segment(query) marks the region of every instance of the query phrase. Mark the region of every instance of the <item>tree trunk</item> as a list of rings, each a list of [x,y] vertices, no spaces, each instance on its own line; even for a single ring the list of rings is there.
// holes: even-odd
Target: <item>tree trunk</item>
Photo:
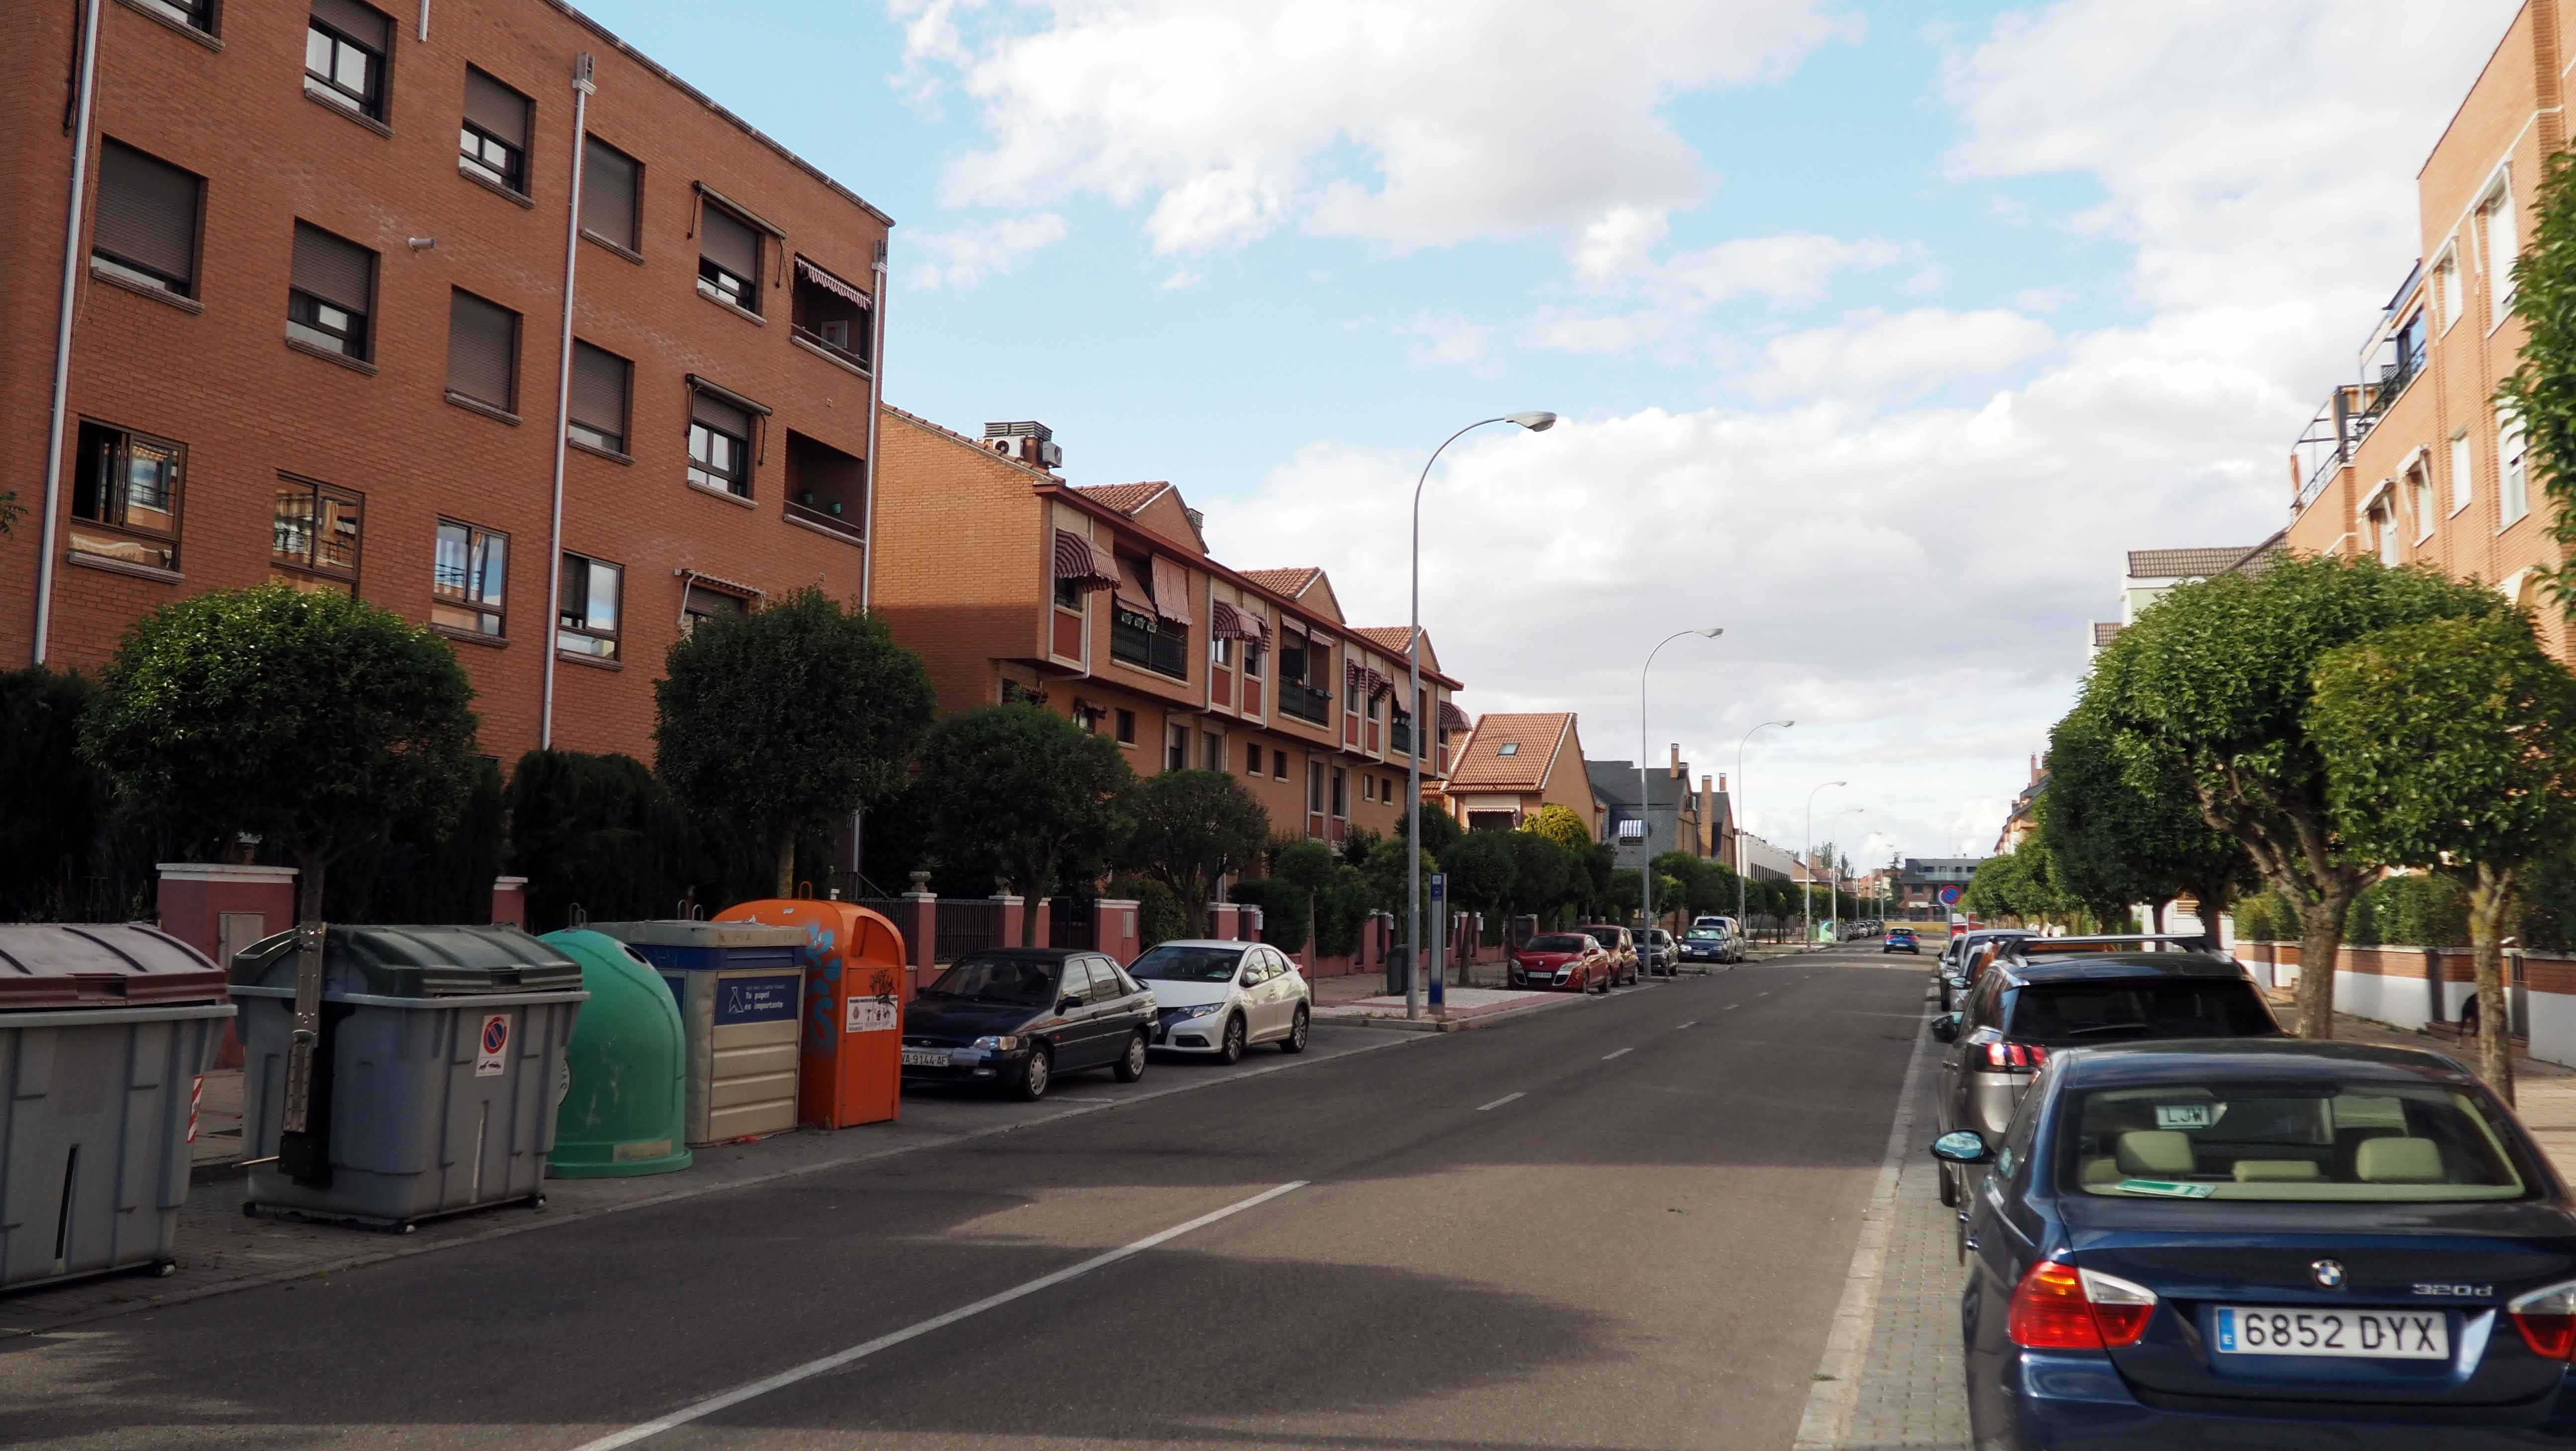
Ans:
[[[2152,935],[2162,936],[2165,932],[2165,904],[2161,902],[2149,902]]]
[[[2203,949],[2212,953],[2222,951],[2224,946],[2219,923],[2232,904],[2232,895],[2225,882],[2215,884],[2205,883],[2186,884],[2199,907],[2199,916],[2203,932]]]
[[[2339,883],[2331,892],[2306,905],[2303,913],[2300,973],[2295,993],[2299,1014],[2299,1037],[2319,1040],[2332,1039],[2335,971],[2348,912],[2358,890],[2355,883]]]
[[[796,833],[791,829],[780,834],[775,847],[775,896],[782,899],[793,897],[795,882],[794,876],[795,866]]]
[[[2468,914],[2475,964],[2474,973],[2480,1032],[2480,1074],[2508,1105],[2515,1103],[2509,989],[2504,975],[2501,947],[2501,927],[2512,889],[2512,875],[2482,862],[2468,882]]]

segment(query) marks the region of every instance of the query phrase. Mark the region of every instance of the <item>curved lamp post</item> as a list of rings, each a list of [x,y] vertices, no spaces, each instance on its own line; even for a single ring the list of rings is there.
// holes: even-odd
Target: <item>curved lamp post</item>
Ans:
[[[1678,631],[1662,640],[1649,653],[1640,676],[1641,740],[1638,770],[1640,785],[1639,817],[1643,831],[1640,837],[1641,863],[1641,936],[1654,930],[1651,819],[1651,800],[1648,781],[1647,677],[1656,656],[1664,646],[1684,637],[1719,638],[1724,632],[1722,626]],[[1646,947],[1647,973],[1651,976],[1652,948],[1649,938]],[[1676,955],[1674,971],[1678,972]]]
[[[1416,722],[1408,756],[1407,852],[1408,858],[1408,954],[1407,1019],[1420,1018],[1426,964],[1422,946],[1420,844],[1420,762],[1431,722],[1424,718],[1420,665],[1419,585],[1420,579],[1420,501],[1430,468],[1447,446],[1468,431],[1494,423],[1511,423],[1533,432],[1542,432],[1554,426],[1558,416],[1549,411],[1528,411],[1478,421],[1450,435],[1425,462],[1412,498],[1411,611],[1408,637],[1409,703]]]

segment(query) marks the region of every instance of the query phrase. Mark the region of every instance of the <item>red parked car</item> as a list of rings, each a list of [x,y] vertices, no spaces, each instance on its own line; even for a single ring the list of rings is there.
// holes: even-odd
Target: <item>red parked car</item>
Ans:
[[[1510,969],[1510,985],[1515,987],[1563,989],[1580,992],[1597,990],[1606,993],[1617,968],[1613,955],[1589,934],[1579,933],[1544,934],[1532,937],[1515,952]]]

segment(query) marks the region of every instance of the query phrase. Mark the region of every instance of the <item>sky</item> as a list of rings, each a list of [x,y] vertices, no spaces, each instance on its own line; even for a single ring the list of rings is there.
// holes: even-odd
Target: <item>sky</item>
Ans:
[[[1411,486],[1432,450],[1462,425],[1524,409],[1563,415],[1551,432],[1481,427],[1443,453],[1422,498],[1422,619],[1468,711],[1574,710],[1591,759],[1635,758],[1646,657],[1675,630],[1724,627],[1665,647],[1643,685],[1648,756],[1678,743],[1696,773],[1727,773],[1749,827],[1784,845],[1835,840],[1852,859],[1984,853],[2084,671],[2089,620],[2116,619],[2124,550],[2257,543],[2288,521],[2288,447],[2355,355],[2418,253],[2413,175],[2505,29],[2514,0],[2072,0],[2019,6],[1916,0],[769,0],[708,26],[702,0],[582,0],[593,16],[895,217],[887,317],[887,401],[967,432],[1000,418],[1047,422],[1076,484],[1168,479],[1205,515],[1212,553],[1234,567],[1323,566],[1354,625],[1405,620]]]

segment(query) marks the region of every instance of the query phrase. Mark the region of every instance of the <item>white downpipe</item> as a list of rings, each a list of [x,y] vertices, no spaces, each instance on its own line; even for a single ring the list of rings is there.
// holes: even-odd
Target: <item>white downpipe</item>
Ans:
[[[870,408],[867,423],[867,494],[863,509],[863,544],[860,610],[864,614],[871,610],[873,570],[877,541],[874,520],[879,489],[878,435],[882,404],[882,382],[887,281],[889,275],[888,242],[879,242],[873,264],[874,284],[870,386]]]
[[[83,9],[81,44],[82,65],[76,100],[75,137],[58,308],[58,319],[40,528],[40,551],[32,646],[32,664],[43,665],[48,659],[52,591],[54,586],[65,437],[68,415],[68,381],[81,256],[80,247],[95,98],[100,0],[88,0]]]
[[[585,51],[577,59],[573,84],[576,94],[559,351],[557,418],[553,448],[549,550],[547,558],[549,606],[541,624],[543,672],[540,749],[551,749],[557,666],[556,636],[560,614],[562,535],[567,457],[576,273],[580,232],[579,212],[586,145],[586,102],[594,90],[592,56]]]

